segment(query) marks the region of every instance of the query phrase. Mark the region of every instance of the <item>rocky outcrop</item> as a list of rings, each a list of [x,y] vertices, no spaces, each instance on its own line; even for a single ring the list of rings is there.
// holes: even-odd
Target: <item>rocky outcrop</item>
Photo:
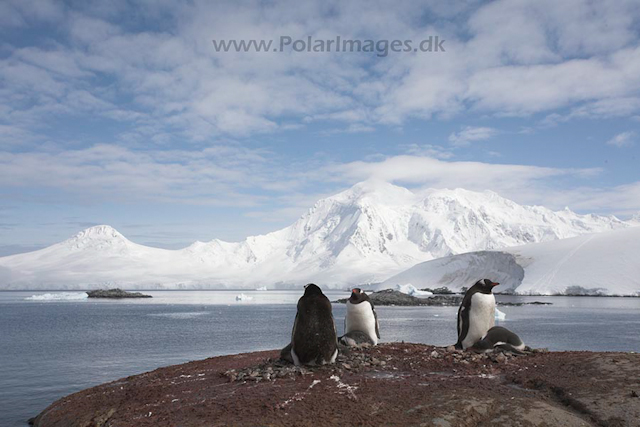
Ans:
[[[152,298],[152,296],[143,294],[139,292],[128,292],[118,288],[112,289],[105,289],[89,291],[87,293],[89,298],[109,298],[113,299],[132,298]]]
[[[278,350],[217,357],[164,368],[101,385],[63,398],[52,404],[32,421],[38,427],[68,426],[199,426],[222,425],[248,426],[259,425],[313,426],[348,425],[418,425],[463,426],[487,425],[640,426],[640,355],[631,353],[537,352],[523,356],[498,353],[477,354],[419,344],[389,343],[367,348],[355,349],[339,356],[337,363],[320,367],[296,367],[279,362]]]
[[[458,306],[461,302],[463,297],[460,295],[435,295],[428,297],[420,298],[405,294],[396,290],[388,289],[369,294],[369,297],[375,306]],[[347,299],[340,299],[334,302],[337,303],[346,303]]]

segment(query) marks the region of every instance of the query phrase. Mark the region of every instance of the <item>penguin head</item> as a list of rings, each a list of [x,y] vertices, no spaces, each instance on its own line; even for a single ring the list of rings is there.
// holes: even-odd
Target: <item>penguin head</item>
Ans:
[[[363,301],[368,301],[369,299],[367,295],[359,288],[353,288],[352,291],[349,301],[352,304],[357,304]]]
[[[316,285],[312,283],[311,283],[304,286],[305,289],[304,296],[320,295],[324,295],[321,289]]]
[[[475,283],[474,287],[478,288],[479,292],[486,293],[492,293],[492,290],[494,287],[499,285],[499,283],[495,282],[490,281],[492,280],[487,279],[483,279]]]

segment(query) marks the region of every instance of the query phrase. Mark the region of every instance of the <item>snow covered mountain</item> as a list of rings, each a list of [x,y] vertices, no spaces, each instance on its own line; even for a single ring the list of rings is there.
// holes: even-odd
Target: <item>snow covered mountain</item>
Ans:
[[[625,229],[586,235],[568,239],[530,244],[497,251],[482,251],[450,256],[421,263],[379,284],[381,290],[398,284],[402,285],[411,284],[419,288],[433,288],[445,286],[452,290],[459,290],[464,286],[468,287],[481,278],[488,278],[502,283],[498,291],[507,291],[523,294],[536,294],[633,295],[640,296],[640,226]]]
[[[495,249],[567,238],[584,234],[629,227],[631,225],[612,216],[578,215],[566,209],[559,212],[536,206],[522,206],[488,191],[480,193],[459,189],[428,190],[420,193],[386,183],[366,181],[329,198],[320,200],[291,226],[265,235],[249,237],[242,242],[232,243],[220,241],[197,242],[181,250],[167,250],[136,245],[109,226],[92,227],[63,242],[38,251],[0,258],[0,289],[39,288],[83,289],[115,284],[133,288],[182,288],[249,287],[268,285],[286,286],[311,281],[330,286],[378,282],[423,261],[471,251]]]

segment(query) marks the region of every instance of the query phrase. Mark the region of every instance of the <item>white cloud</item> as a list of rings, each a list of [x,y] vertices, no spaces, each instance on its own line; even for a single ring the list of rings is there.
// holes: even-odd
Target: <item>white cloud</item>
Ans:
[[[468,145],[472,142],[486,140],[491,138],[498,134],[498,131],[496,129],[488,127],[474,127],[468,126],[463,128],[460,132],[454,133],[451,134],[448,139],[451,144],[455,146],[464,146]]]
[[[24,6],[24,2],[3,3],[8,20],[24,27],[43,20],[59,22],[59,32],[69,36],[41,46],[21,48],[4,45],[7,55],[0,62],[0,76],[5,86],[0,92],[10,111],[0,113],[0,120],[33,131],[33,123],[54,123],[61,116],[82,114],[87,101],[91,101],[92,113],[130,123],[126,140],[161,141],[169,134],[188,140],[203,141],[223,135],[240,136],[275,132],[306,120],[342,120],[350,130],[364,130],[381,125],[399,126],[411,119],[449,118],[468,110],[497,115],[523,115],[569,108],[578,116],[637,114],[640,94],[640,54],[633,24],[640,16],[632,1],[591,2],[584,0],[526,2],[501,0],[489,3],[465,2],[445,11],[438,2],[380,2],[376,8],[364,1],[297,4],[289,1],[272,3],[196,2],[190,5],[158,3],[148,19],[173,16],[162,28],[134,32],[120,23],[119,15],[131,12],[118,6],[61,7],[52,2]],[[410,39],[418,42],[428,35],[437,35],[446,40],[447,52],[426,54],[398,53],[384,59],[365,54],[269,53],[214,53],[210,39],[275,39],[282,34],[294,37],[374,39]],[[432,19],[416,20],[417,11]]]
[[[626,147],[634,145],[634,140],[636,133],[632,131],[628,131],[626,132],[620,133],[616,135],[607,141],[606,144],[618,147]]]

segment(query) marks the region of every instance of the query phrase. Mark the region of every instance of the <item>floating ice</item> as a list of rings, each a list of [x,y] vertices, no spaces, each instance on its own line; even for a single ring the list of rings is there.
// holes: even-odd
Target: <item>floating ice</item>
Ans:
[[[240,294],[236,296],[236,301],[248,301],[253,299],[254,298],[243,293]]]
[[[506,319],[506,314],[503,312],[502,312],[496,308],[495,311],[495,319],[497,320],[501,320],[501,321]]]
[[[28,297],[24,300],[41,301],[49,301],[72,300],[83,300],[89,297],[86,292],[63,292],[61,293],[50,293],[34,295]]]
[[[256,291],[267,291],[267,287],[265,286],[260,287],[256,288]]]
[[[433,295],[433,293],[428,291],[422,291],[417,289],[416,287],[409,283],[410,284],[400,285],[399,284],[395,286],[395,290],[413,296],[417,297],[420,296],[429,296]]]

